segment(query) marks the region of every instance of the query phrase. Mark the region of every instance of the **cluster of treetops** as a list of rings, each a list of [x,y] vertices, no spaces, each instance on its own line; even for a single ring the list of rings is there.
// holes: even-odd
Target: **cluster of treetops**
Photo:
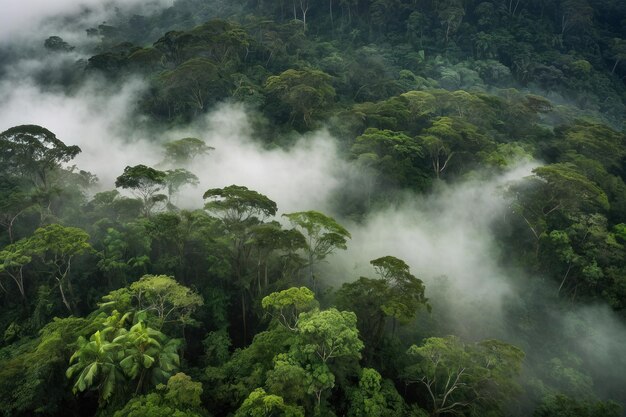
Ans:
[[[192,28],[169,31],[150,46],[136,46],[126,40],[142,43],[161,28],[196,23],[194,19],[216,13],[215,3],[179,1],[159,15],[121,19],[118,26],[103,25],[88,32],[100,38],[97,55],[68,69],[68,74],[49,74],[40,81],[74,88],[98,73],[111,83],[139,74],[150,84],[138,107],[152,123],[170,126],[191,121],[225,99],[242,102],[258,113],[253,122],[267,144],[288,146],[294,134],[325,126],[339,139],[342,153],[369,174],[368,193],[344,191],[336,197],[338,215],[357,219],[408,191],[427,192],[439,183],[497,173],[522,160],[540,159],[544,164],[506,190],[510,212],[494,230],[507,258],[498,261],[537,277],[533,291],[519,295],[530,305],[517,325],[527,338],[546,337],[542,353],[551,359],[534,365],[532,378],[519,375],[530,366],[522,338],[519,346],[494,339],[476,341],[448,335],[445,322],[436,319],[438,305],[428,302],[424,286],[403,261],[387,253],[371,261],[372,273],[333,289],[320,266],[331,253],[348,247],[350,234],[338,221],[318,211],[294,212],[275,219],[278,208],[271,198],[238,184],[205,191],[205,209],[183,210],[176,207],[176,193],[184,186],[198,184],[197,176],[181,167],[212,149],[201,139],[185,138],[163,144],[164,160],[158,166],[130,165],[117,177],[116,186],[133,194],[132,199],[115,190],[90,194],[96,177],[69,164],[81,149],[64,143],[44,127],[22,124],[0,133],[0,411],[8,416],[372,416],[561,416],[594,417],[623,415],[619,403],[598,400],[592,384],[603,375],[585,374],[575,353],[539,333],[543,310],[532,301],[545,298],[565,309],[591,301],[608,303],[621,318],[626,317],[626,135],[619,129],[624,108],[625,41],[619,37],[625,13],[622,2],[573,0],[439,1],[331,1],[324,6],[306,1],[235,4],[220,9],[234,20],[212,20]],[[55,36],[45,41],[50,53],[70,54],[72,47]],[[535,88],[576,105],[560,105],[524,89]]]

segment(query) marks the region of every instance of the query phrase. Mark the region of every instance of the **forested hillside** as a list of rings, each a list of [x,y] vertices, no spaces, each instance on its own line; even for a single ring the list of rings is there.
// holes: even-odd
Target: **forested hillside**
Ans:
[[[46,3],[10,0],[0,24],[0,413],[5,416],[192,417],[333,416],[618,417],[626,414],[626,2],[618,0],[256,0],[94,1]]]

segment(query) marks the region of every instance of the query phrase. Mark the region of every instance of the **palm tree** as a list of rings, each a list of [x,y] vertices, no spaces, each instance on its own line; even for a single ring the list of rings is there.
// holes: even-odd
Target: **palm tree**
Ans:
[[[74,353],[70,359],[70,364],[75,363],[67,369],[66,374],[69,378],[78,373],[73,389],[74,393],[78,391],[82,392],[88,389],[98,391],[100,405],[104,405],[110,398],[115,391],[123,387],[122,381],[126,381],[118,363],[119,356],[121,352],[121,346],[117,343],[107,341],[99,331],[96,331],[88,341],[83,337],[79,337],[78,341],[79,349]]]
[[[144,322],[140,321],[127,331],[121,329],[120,336],[116,337],[112,342],[123,346],[122,360],[118,363],[126,375],[133,380],[138,380],[135,392],[138,393],[145,389],[147,380],[152,385],[164,383],[177,371],[180,364],[179,356],[177,352],[180,345],[180,339],[170,339],[164,334],[147,326]]]

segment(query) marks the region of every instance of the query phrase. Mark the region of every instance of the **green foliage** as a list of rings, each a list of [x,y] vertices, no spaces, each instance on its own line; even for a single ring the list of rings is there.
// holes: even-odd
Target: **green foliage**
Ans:
[[[98,330],[90,337],[89,341],[82,337],[78,341],[78,350],[74,353],[70,359],[70,363],[76,362],[68,368],[66,375],[69,379],[75,376],[76,379],[73,388],[74,393],[87,390],[94,390],[98,392],[100,404],[104,405],[117,391],[121,390],[125,381],[122,371],[118,364],[120,345],[106,340]]]
[[[351,151],[358,163],[365,167],[374,169],[382,178],[381,185],[396,185],[418,183],[422,173],[418,166],[423,154],[423,150],[417,140],[404,134],[387,130],[382,131],[374,128],[368,128],[361,136],[357,137]]]
[[[157,193],[166,186],[167,173],[141,164],[133,166],[127,166],[124,170],[123,174],[117,177],[115,184],[118,188],[130,189],[144,202],[143,214],[149,216],[156,203],[163,200],[165,196]]]
[[[176,67],[175,69],[161,73],[158,78],[159,91],[161,95],[158,98],[171,113],[190,113],[195,114],[203,111],[208,108],[221,98],[225,98],[230,87],[225,80],[217,64],[207,58],[193,58]]]
[[[202,388],[200,383],[192,381],[190,377],[183,373],[177,373],[168,379],[167,386],[161,385],[157,387],[157,391],[149,394],[132,398],[124,407],[113,414],[114,417],[202,417],[209,415],[200,408],[200,396],[202,392]]]
[[[386,402],[384,397],[381,393],[381,376],[376,370],[368,368],[363,368],[358,387],[352,394],[349,416],[362,417],[379,417],[383,416],[386,406]]]
[[[100,304],[101,309],[108,309],[113,308],[124,312],[133,310],[139,313],[147,313],[149,322],[159,330],[167,325],[175,323],[180,326],[196,324],[192,316],[196,309],[203,305],[203,298],[193,290],[178,283],[171,277],[163,275],[145,275],[128,287],[113,291],[103,298],[104,302]]]
[[[299,352],[312,357],[325,363],[334,358],[349,357],[360,358],[360,352],[364,346],[356,327],[356,315],[351,312],[342,311],[332,308],[327,310],[301,313],[298,324],[299,342]]]
[[[32,236],[25,238],[1,252],[4,260],[3,272],[9,273],[17,284],[24,298],[23,268],[36,257],[45,265],[59,288],[63,303],[71,314],[77,300],[71,281],[71,266],[74,258],[94,251],[88,241],[90,236],[83,230],[75,227],[69,227],[54,223],[37,229]],[[65,293],[67,287],[69,294]]]
[[[66,372],[67,378],[75,378],[74,391],[97,390],[101,406],[127,389],[129,381],[136,381],[135,393],[140,393],[151,387],[164,383],[176,372],[180,365],[178,351],[180,347],[180,339],[170,339],[164,334],[147,326],[144,322],[139,321],[127,330],[124,326],[124,316],[119,321],[114,311],[114,320],[108,320],[109,327],[96,331],[88,340],[83,337],[78,338],[78,348],[69,360],[71,365]]]
[[[70,317],[61,319],[57,318],[45,325],[36,338],[23,337],[19,343],[4,347],[0,351],[0,356],[3,365],[0,369],[0,410],[7,415],[19,415],[37,413],[53,415],[57,413],[61,413],[72,407],[71,388],[64,374],[68,359],[76,347],[75,342],[78,336],[87,335],[93,332],[97,322],[81,318]]]
[[[82,151],[78,146],[67,146],[61,140],[57,139],[56,135],[45,128],[35,125],[19,125],[0,133],[0,163],[3,173],[15,176],[26,177],[36,186],[44,189],[48,187],[50,174],[61,167],[61,164],[69,161]]]
[[[192,137],[188,137],[164,143],[163,145],[165,156],[165,160],[174,164],[180,164],[187,163],[199,156],[208,154],[214,148],[205,144],[204,140]]]
[[[421,280],[410,274],[408,265],[403,261],[392,256],[386,256],[370,261],[376,271],[382,279],[388,282],[389,290],[390,294],[389,301],[381,307],[383,313],[405,323],[412,319],[420,305],[426,305],[429,310],[430,308],[424,295],[425,288]]]
[[[306,127],[310,126],[315,115],[333,102],[335,95],[335,91],[330,83],[331,77],[322,71],[310,69],[297,70],[293,69],[289,69],[278,75],[268,77],[265,83],[265,88],[270,95],[274,95],[279,100],[287,106],[290,111],[290,119],[293,124],[297,117],[301,117]]]
[[[198,408],[201,404],[201,395],[203,391],[201,383],[192,381],[191,377],[183,373],[177,373],[169,378],[167,385],[167,391],[164,398],[172,404],[181,408]]]
[[[287,328],[291,330],[296,330],[299,320],[300,313],[309,311],[318,306],[313,292],[305,287],[297,288],[293,287],[286,290],[272,293],[262,299],[262,307],[266,310],[280,323]]]
[[[407,350],[412,363],[404,370],[404,379],[409,383],[418,383],[426,391],[431,412],[436,415],[448,412],[459,412],[472,406],[482,407],[486,403],[493,410],[504,409],[509,399],[517,391],[515,378],[519,373],[524,354],[519,348],[496,340],[487,340],[474,345],[467,345],[453,335],[445,338],[429,338],[420,346],[413,345]]]
[[[242,223],[256,216],[266,217],[275,215],[277,208],[276,203],[265,196],[244,186],[232,185],[221,189],[210,189],[205,192],[203,196],[204,200],[209,200],[205,205],[205,209],[211,212],[220,214],[226,223],[230,226],[236,223]]]
[[[283,214],[293,225],[303,231],[306,239],[306,244],[305,251],[308,261],[309,279],[314,291],[316,290],[316,280],[314,274],[313,265],[323,260],[337,249],[347,249],[347,239],[351,238],[350,233],[332,218],[318,211],[306,211]]]
[[[621,415],[621,408],[618,404],[611,402],[606,402],[598,401],[596,402],[584,401],[562,395],[558,395],[546,398],[533,414],[533,417],[616,417]]]
[[[262,388],[258,388],[251,393],[234,415],[237,417],[266,417],[270,416],[285,417],[303,417],[304,414],[301,408],[285,404],[282,397],[275,395],[267,394]]]

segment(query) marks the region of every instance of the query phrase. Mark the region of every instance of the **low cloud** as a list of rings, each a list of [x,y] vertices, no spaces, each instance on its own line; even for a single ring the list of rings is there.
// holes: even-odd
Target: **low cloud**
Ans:
[[[450,316],[459,318],[456,324],[450,324],[455,331],[465,334],[470,328],[472,338],[504,325],[499,318],[503,316],[503,305],[514,291],[505,271],[498,265],[499,249],[493,233],[494,221],[504,216],[507,211],[507,202],[504,196],[504,187],[512,180],[528,176],[536,165],[527,163],[516,167],[503,176],[494,179],[469,181],[453,185],[441,184],[432,195],[425,196],[409,195],[403,202],[370,214],[362,223],[346,225],[353,235],[347,251],[337,253],[330,262],[342,267],[331,272],[338,282],[355,280],[358,276],[374,276],[368,261],[382,256],[391,255],[403,259],[411,268],[411,272],[425,282],[427,295],[437,297],[433,301],[435,308],[448,310]]]
[[[0,17],[0,46],[12,43],[20,43],[38,39],[42,42],[47,37],[53,35],[65,37],[72,41],[78,40],[77,35],[84,35],[84,30],[98,25],[115,17],[118,12],[145,14],[172,5],[173,0],[104,0],[4,0]]]

